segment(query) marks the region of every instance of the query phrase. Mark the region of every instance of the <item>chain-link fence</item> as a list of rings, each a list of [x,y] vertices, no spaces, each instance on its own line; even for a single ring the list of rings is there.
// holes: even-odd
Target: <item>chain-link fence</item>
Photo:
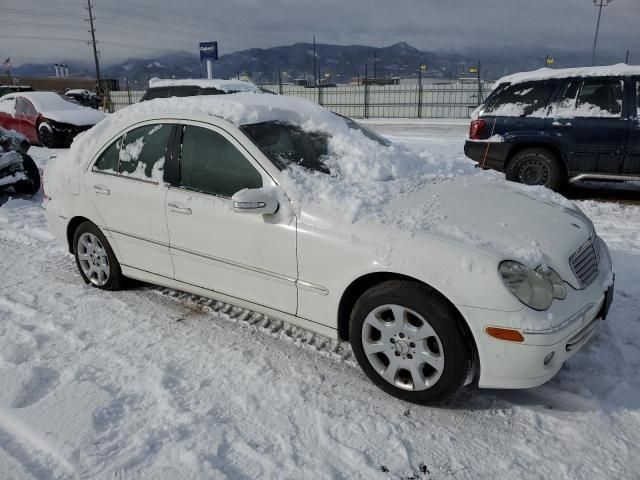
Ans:
[[[365,85],[342,85],[334,87],[310,88],[301,86],[272,84],[260,85],[265,89],[279,94],[304,98],[322,105],[336,113],[355,118],[468,118],[471,112],[490,92],[492,85],[484,82],[480,88],[477,83],[452,83],[450,84]],[[111,111],[116,111],[140,100],[145,91],[113,91],[109,93]]]

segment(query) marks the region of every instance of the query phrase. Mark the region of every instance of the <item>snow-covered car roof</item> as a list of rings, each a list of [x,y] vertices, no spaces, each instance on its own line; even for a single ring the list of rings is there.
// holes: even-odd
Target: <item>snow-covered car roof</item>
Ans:
[[[21,97],[27,99],[33,104],[37,111],[47,119],[55,121],[79,126],[94,125],[105,117],[103,113],[91,108],[79,105],[67,99],[55,92],[45,91],[39,91],[35,92],[22,92],[5,95],[2,99],[16,99]]]
[[[246,92],[261,93],[260,89],[252,83],[247,81],[239,80],[207,79],[165,79],[153,78],[149,80],[149,87],[152,88],[166,87],[187,86],[193,86],[201,88],[212,88],[229,93],[230,92]]]
[[[616,65],[592,67],[584,67],[560,69],[546,68],[542,68],[534,71],[517,73],[503,77],[496,82],[496,85],[507,83],[515,84],[532,81],[578,77],[597,77],[620,76],[640,76],[640,66],[636,66],[624,64],[616,64]]]
[[[19,92],[6,95],[4,98],[18,98],[23,97],[30,101],[39,112],[48,111],[71,110],[83,109],[77,104],[67,100],[57,93],[49,91],[37,91],[35,92]]]

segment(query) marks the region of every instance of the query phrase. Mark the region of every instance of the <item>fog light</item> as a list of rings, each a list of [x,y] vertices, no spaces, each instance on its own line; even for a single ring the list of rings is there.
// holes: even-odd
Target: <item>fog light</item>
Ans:
[[[543,361],[544,365],[546,366],[550,363],[553,358],[555,354],[555,352],[553,351],[546,355]]]

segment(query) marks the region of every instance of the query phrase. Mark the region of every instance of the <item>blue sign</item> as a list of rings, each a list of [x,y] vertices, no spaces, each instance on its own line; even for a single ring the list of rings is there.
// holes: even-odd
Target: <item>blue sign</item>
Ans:
[[[217,42],[201,42],[199,45],[200,56],[200,60],[218,60],[218,47]]]

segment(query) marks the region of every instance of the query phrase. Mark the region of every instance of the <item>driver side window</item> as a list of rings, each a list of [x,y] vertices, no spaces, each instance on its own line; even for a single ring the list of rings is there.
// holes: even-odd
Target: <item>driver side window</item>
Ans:
[[[180,186],[192,190],[224,197],[229,197],[241,190],[247,188],[259,188],[263,185],[261,175],[237,148],[219,133],[205,128],[193,126],[184,126],[183,131],[180,158]]]

